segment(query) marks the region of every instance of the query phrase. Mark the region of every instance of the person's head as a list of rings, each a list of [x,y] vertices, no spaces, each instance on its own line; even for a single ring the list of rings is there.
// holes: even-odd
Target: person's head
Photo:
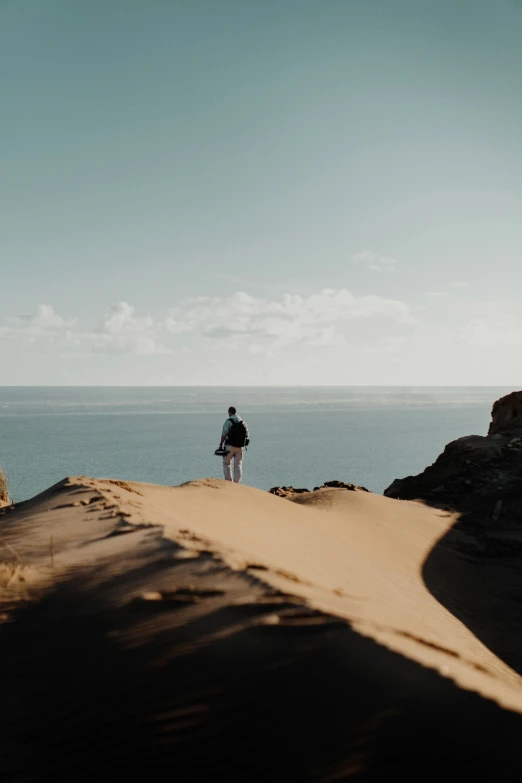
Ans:
[[[232,407],[229,407],[228,412],[229,416],[232,416],[236,414],[237,412],[235,407],[234,406],[230,406]]]

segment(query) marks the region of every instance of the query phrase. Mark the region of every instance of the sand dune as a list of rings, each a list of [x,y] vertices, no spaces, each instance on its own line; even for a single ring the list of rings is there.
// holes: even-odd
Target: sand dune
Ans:
[[[473,770],[479,779],[518,779],[517,738],[522,724],[522,682],[513,654],[520,638],[518,560],[484,562],[469,535],[455,529],[456,517],[419,503],[394,500],[360,491],[324,489],[288,500],[251,488],[208,479],[171,487],[72,477],[18,508],[0,510],[2,555],[0,624],[5,680],[1,724],[3,770],[20,780],[43,780],[43,769],[56,780],[108,779],[116,771],[169,770],[181,780],[315,780],[368,779],[396,770],[410,780],[425,776],[423,754],[429,756],[428,773]],[[478,587],[487,572],[488,586]]]

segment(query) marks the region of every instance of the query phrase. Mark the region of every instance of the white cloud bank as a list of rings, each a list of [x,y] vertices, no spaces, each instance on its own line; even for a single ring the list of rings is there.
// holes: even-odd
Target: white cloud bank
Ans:
[[[9,316],[5,318],[6,326],[0,327],[0,334],[5,337],[18,338],[27,343],[46,343],[61,344],[69,350],[73,349],[77,352],[146,354],[171,353],[170,349],[157,340],[163,329],[151,316],[135,317],[135,308],[126,302],[120,302],[111,306],[99,325],[91,331],[74,330],[76,319],[68,320],[58,314],[52,305],[39,304],[33,314]]]
[[[30,315],[8,315],[0,326],[5,357],[5,383],[67,383],[192,384],[351,384],[509,384],[516,369],[512,348],[522,346],[522,320],[517,311],[494,303],[447,303],[446,299],[435,298],[433,306],[422,310],[402,301],[374,295],[360,297],[345,288],[325,289],[310,295],[292,294],[270,297],[255,296],[239,291],[223,297],[196,297],[179,301],[167,312],[146,315],[126,301],[117,302],[100,315],[98,322],[77,324],[48,304],[38,306]]]
[[[227,297],[196,297],[183,300],[162,319],[137,315],[134,306],[124,301],[112,305],[97,327],[88,331],[72,329],[74,322],[66,320],[49,305],[39,305],[32,316],[9,316],[2,334],[56,342],[57,337],[70,350],[99,353],[160,354],[173,353],[168,341],[175,342],[179,335],[211,341],[241,341],[253,356],[269,346],[271,350],[297,343],[315,346],[344,344],[347,333],[354,330],[354,323],[373,320],[378,323],[410,325],[416,323],[408,306],[401,301],[370,295],[358,297],[346,289],[325,289],[306,297],[296,294],[286,294],[276,299],[254,297],[244,292],[237,292]]]
[[[313,345],[336,344],[343,341],[343,330],[351,321],[377,319],[412,325],[415,321],[408,306],[402,302],[377,296],[356,296],[346,289],[324,289],[319,293],[305,297],[295,294],[286,294],[275,300],[265,300],[240,291],[226,298],[204,297],[185,300],[180,308],[172,311],[170,318],[177,328],[183,325],[186,331],[200,330],[207,338],[220,339],[246,337],[263,338],[283,344],[303,342]]]

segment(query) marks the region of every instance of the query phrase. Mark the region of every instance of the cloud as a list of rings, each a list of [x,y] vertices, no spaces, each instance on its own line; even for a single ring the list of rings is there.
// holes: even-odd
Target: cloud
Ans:
[[[13,317],[7,317],[7,322],[13,325],[22,327],[35,326],[44,329],[52,329],[61,327],[68,324],[63,317],[56,313],[52,305],[41,304],[37,306],[36,311],[33,315],[20,315]]]
[[[125,334],[147,333],[154,329],[155,323],[151,316],[136,318],[134,314],[136,308],[124,301],[122,301],[111,306],[109,312],[105,315],[102,327],[99,329],[109,335],[118,336]]]
[[[55,311],[51,305],[40,304],[33,313],[6,317],[7,326],[0,326],[0,335],[6,338],[21,340],[24,344],[51,343],[60,339],[66,327],[73,325],[74,321],[67,321]]]
[[[391,272],[395,271],[397,263],[395,259],[373,253],[372,251],[364,250],[353,255],[352,259],[355,263],[364,264],[369,271],[384,271]]]
[[[487,347],[502,346],[522,346],[522,319],[516,314],[508,310],[503,306],[491,303],[474,309],[478,310],[457,333],[457,341],[467,343],[471,345]]]
[[[142,355],[171,354],[172,350],[159,340],[163,330],[162,324],[150,316],[135,316],[135,307],[124,301],[120,301],[110,307],[97,328],[91,331],[77,332],[69,330],[65,333],[64,343],[67,347],[76,349],[76,356],[81,355],[83,350],[91,353],[109,353]]]
[[[9,336],[19,336],[33,339],[41,337],[48,337],[55,334],[59,331],[74,324],[74,320],[68,321],[56,312],[52,305],[44,304],[39,304],[33,314],[25,314],[6,317],[7,327],[2,327],[2,334]]]
[[[457,333],[457,340],[460,342],[464,342],[473,345],[487,346],[493,344],[495,340],[493,332],[488,324],[484,320],[478,319],[474,319],[467,322],[463,328]]]
[[[184,323],[187,329],[200,331],[209,339],[245,338],[253,345],[252,338],[274,340],[280,343],[305,342],[311,345],[333,345],[343,343],[343,328],[358,320],[382,320],[412,325],[415,321],[406,303],[373,295],[358,297],[346,289],[325,289],[319,293],[305,297],[295,294],[286,294],[277,299],[270,300],[254,297],[244,292],[238,292],[226,298],[208,297],[185,300],[175,313],[176,323]]]
[[[469,285],[467,281],[459,280],[453,280],[448,283],[448,286],[451,288],[460,289],[465,288]]]
[[[26,342],[37,342],[58,343],[69,350],[73,349],[76,355],[82,355],[85,351],[97,353],[126,353],[143,355],[172,353],[171,349],[165,346],[159,339],[164,330],[163,325],[150,316],[139,317],[135,315],[135,308],[123,300],[111,306],[98,327],[91,331],[77,331],[72,329],[76,320],[67,320],[57,313],[52,305],[42,304],[37,306],[36,311],[30,315],[7,316],[6,321],[8,325],[0,328],[2,336],[21,338]]]
[[[468,287],[469,283],[463,280],[453,280],[446,283],[446,289],[442,291],[432,291],[427,293],[426,295],[432,297],[440,297],[449,296],[451,293],[451,289],[456,291],[464,289]]]
[[[185,322],[181,322],[175,319],[173,316],[169,315],[164,321],[164,327],[167,332],[171,334],[181,334],[191,330],[191,325]]]
[[[239,291],[225,297],[199,296],[183,300],[161,320],[148,315],[138,315],[134,306],[125,301],[114,303],[101,319],[97,327],[89,330],[76,329],[49,305],[39,306],[33,315],[12,317],[3,331],[23,336],[25,340],[45,340],[56,343],[69,355],[84,356],[89,353],[111,353],[148,355],[173,353],[172,344],[183,335],[183,343],[176,346],[180,353],[194,350],[199,339],[201,346],[213,341],[217,346],[242,348],[253,356],[273,356],[278,349],[297,344],[318,347],[340,346],[350,341],[357,342],[370,334],[387,334],[393,324],[399,328],[417,323],[409,307],[401,301],[370,295],[358,297],[346,289],[325,289],[313,295],[286,294],[274,299],[258,297]],[[369,332],[360,326],[363,321],[375,323]]]
[[[131,353],[143,355],[173,353],[170,349],[157,340],[162,330],[161,325],[150,316],[137,317],[133,306],[123,300],[110,307],[109,312],[105,314],[102,323],[95,331],[78,335],[80,342],[88,342],[93,352]]]

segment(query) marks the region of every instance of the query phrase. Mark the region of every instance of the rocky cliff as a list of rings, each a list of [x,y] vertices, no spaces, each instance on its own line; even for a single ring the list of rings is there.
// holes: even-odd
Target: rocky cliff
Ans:
[[[492,419],[487,436],[472,435],[460,438],[448,444],[436,461],[419,475],[396,479],[383,493],[388,497],[402,499],[421,499],[433,505],[462,512],[464,520],[480,525],[498,524],[501,517],[503,526],[522,525],[522,391],[516,391],[496,401],[492,409]]]

